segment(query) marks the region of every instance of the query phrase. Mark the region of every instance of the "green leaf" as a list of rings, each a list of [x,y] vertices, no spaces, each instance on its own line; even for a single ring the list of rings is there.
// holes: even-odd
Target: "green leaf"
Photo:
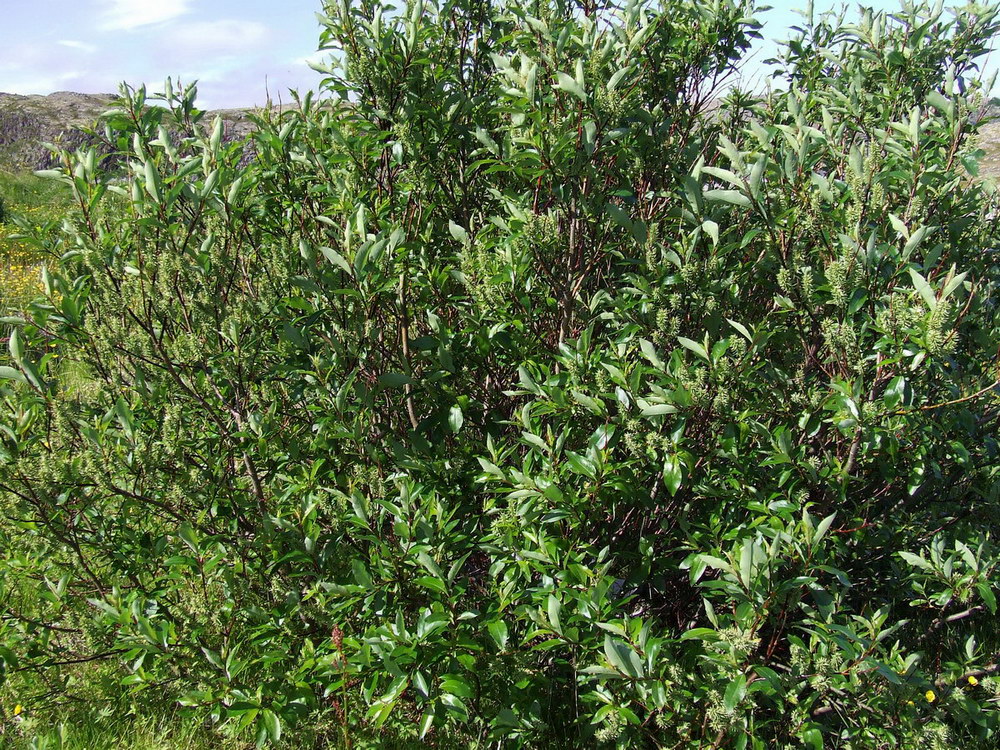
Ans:
[[[426,678],[423,673],[419,671],[416,671],[411,674],[412,683],[420,694],[424,697],[430,697],[430,687]]]
[[[229,716],[240,716],[240,720],[236,723],[235,728],[237,732],[244,730],[252,724],[257,718],[259,714],[259,708],[249,708],[241,707],[236,710],[231,710],[227,712]],[[266,729],[260,724],[259,741],[259,746],[263,745],[264,740],[266,740]]]
[[[701,627],[703,628],[693,628],[686,631],[680,636],[680,640],[698,640],[717,641],[719,640],[719,636],[716,630],[709,628]]]
[[[703,345],[688,338],[682,337],[678,337],[678,342],[684,347],[695,353],[706,361],[710,361],[709,353]]]
[[[908,240],[910,236],[909,231],[904,222],[891,212],[887,214],[890,223],[898,234]]]
[[[562,632],[562,628],[560,620],[560,614],[562,606],[561,602],[554,595],[549,595],[547,602],[547,613],[549,621],[555,631],[561,634]]]
[[[443,693],[440,698],[441,703],[448,708],[449,712],[453,713],[460,721],[465,722],[469,720],[469,712],[464,702],[456,695],[448,693]]]
[[[752,204],[750,198],[741,192],[736,190],[724,189],[711,189],[704,192],[704,198],[710,202],[733,204],[740,207],[750,207]]]
[[[452,432],[456,434],[459,433],[464,423],[464,416],[461,408],[458,404],[454,404],[449,411],[448,420],[449,426]]]
[[[901,404],[905,404],[909,402],[911,389],[905,377],[901,376],[896,376],[889,383],[883,396],[883,402],[887,408],[894,409]]]
[[[505,622],[501,620],[496,620],[489,623],[487,628],[490,635],[501,650],[505,650],[508,642],[508,628]]]
[[[597,124],[592,120],[588,120],[584,123],[583,132],[584,147],[587,153],[592,155],[594,153],[596,146]]]
[[[875,665],[875,671],[892,684],[899,685],[903,683],[903,680],[897,672],[886,665],[878,663],[873,660],[871,660],[867,663]]]
[[[571,393],[575,401],[594,414],[600,415],[604,413],[603,403],[598,399],[592,397],[576,389],[572,389]]]
[[[420,725],[420,740],[424,739],[427,734],[433,727],[435,717],[435,713],[432,707],[429,706],[424,712]]]
[[[447,588],[444,582],[437,578],[430,576],[420,576],[413,580],[414,583],[437,593],[446,593]]]
[[[702,223],[701,227],[711,238],[716,247],[719,243],[719,226],[715,221],[707,220]]]
[[[901,551],[897,553],[902,559],[912,566],[920,568],[929,571],[933,571],[933,566],[927,561],[921,557],[909,552]]]
[[[351,560],[352,569],[354,577],[358,584],[369,589],[373,588],[373,582],[364,564],[358,559]]]
[[[926,98],[927,103],[931,105],[936,110],[950,118],[954,116],[955,110],[954,102],[947,98],[941,93],[937,91],[931,91]]]
[[[728,684],[724,696],[724,704],[727,710],[731,711],[742,701],[746,694],[747,681],[745,675],[740,674]]]
[[[702,174],[708,174],[723,180],[729,183],[739,190],[744,187],[744,183],[742,179],[730,170],[709,166],[702,167]]]
[[[519,382],[523,389],[535,395],[541,395],[541,390],[537,384],[535,383],[527,369],[523,365],[518,367]]]
[[[12,380],[23,383],[27,383],[28,382],[23,373],[8,366],[0,366],[0,380]]]
[[[632,225],[632,220],[628,212],[618,205],[614,203],[608,202],[605,207],[606,211],[615,223],[624,228],[631,229]]]
[[[495,464],[481,457],[477,457],[477,460],[486,474],[503,479],[505,475],[502,469]]]
[[[733,320],[726,318],[727,322],[750,342],[753,343],[753,337],[747,328],[742,324]]]
[[[134,417],[130,407],[123,397],[119,397],[116,402],[114,409],[118,421],[124,432],[131,438],[135,435],[135,430]]]
[[[341,268],[348,276],[353,276],[353,269],[344,256],[332,248],[323,246],[319,248],[323,255],[327,260]]]
[[[914,286],[920,295],[931,310],[935,309],[937,302],[936,295],[931,287],[924,277],[912,267],[908,269]]]
[[[641,414],[644,416],[657,416],[676,413],[678,411],[677,407],[671,404],[650,404],[644,401],[639,402]]]
[[[608,80],[607,87],[608,91],[614,91],[618,86],[626,74],[632,69],[631,66],[626,66],[615,72]]]
[[[948,298],[957,288],[963,284],[967,276],[967,272],[955,275],[948,280],[943,289],[941,296],[942,300]]]
[[[648,361],[655,367],[660,370],[664,370],[664,364],[657,354],[654,345],[649,341],[645,339],[640,339],[639,342],[641,351]]]
[[[758,548],[757,542],[750,538],[746,538],[743,542],[741,550],[740,561],[740,580],[749,590],[756,569],[755,564],[755,554]]]
[[[270,709],[264,709],[260,711],[260,716],[262,723],[266,730],[268,737],[272,742],[277,743],[281,737],[281,725],[280,720],[276,714]]]
[[[693,175],[687,175],[682,180],[682,186],[685,198],[690,209],[696,213],[701,214],[704,197],[702,193],[700,184]]]
[[[556,88],[568,92],[585,103],[587,99],[587,94],[579,82],[571,76],[562,72],[557,72],[556,77],[557,81]]]
[[[675,496],[682,483],[682,467],[680,462],[676,456],[668,456],[664,463],[663,474],[663,478],[666,486],[672,497]]]
[[[812,542],[813,549],[818,548],[819,543],[829,529],[836,516],[835,512],[822,520],[817,526]]]
[[[465,229],[453,221],[449,220],[449,231],[453,238],[464,245],[469,244],[469,235],[466,229]]]
[[[709,566],[729,573],[735,576],[735,570],[729,562],[718,557],[705,554],[700,554],[699,557],[702,562]]]
[[[814,726],[801,730],[799,736],[803,743],[814,750],[823,750],[823,735],[820,729]]]
[[[491,137],[489,133],[481,127],[477,127],[474,133],[475,138],[480,141],[487,150],[494,155],[499,155],[500,151],[499,147],[495,140]]]
[[[903,253],[904,258],[908,259],[910,256],[923,241],[932,229],[930,226],[923,226],[913,232],[904,246]]]
[[[409,376],[402,373],[396,372],[390,372],[379,376],[378,381],[384,388],[397,388],[414,383]]]
[[[528,432],[522,432],[522,438],[524,441],[537,448],[544,453],[549,453],[550,448],[541,437]]]
[[[440,579],[444,579],[444,574],[436,562],[426,553],[426,552],[422,551],[417,553],[417,558],[421,565],[427,569],[432,575]]]
[[[474,697],[474,692],[469,683],[459,677],[453,677],[448,679],[444,679],[441,683],[441,688],[444,692],[456,695],[462,698],[468,699]]]
[[[604,642],[604,651],[610,663],[622,673],[634,679],[641,678],[644,674],[641,662],[637,653],[626,643],[613,639],[610,635],[606,635]]]
[[[146,190],[156,203],[161,203],[160,188],[160,178],[153,161],[148,160],[144,162],[144,173]]]
[[[233,181],[227,193],[226,199],[228,204],[233,205],[235,204],[240,194],[240,191],[243,185],[244,179],[242,176]]]
[[[16,362],[20,362],[23,357],[23,346],[21,340],[20,333],[18,328],[14,328],[11,332],[8,342],[8,346],[12,359]]]
[[[567,451],[565,455],[568,463],[573,472],[586,476],[592,479],[596,479],[597,471],[596,466],[591,459],[578,453]]]
[[[989,582],[982,581],[976,584],[976,587],[983,601],[991,613],[995,615],[997,612],[997,601],[995,595]]]

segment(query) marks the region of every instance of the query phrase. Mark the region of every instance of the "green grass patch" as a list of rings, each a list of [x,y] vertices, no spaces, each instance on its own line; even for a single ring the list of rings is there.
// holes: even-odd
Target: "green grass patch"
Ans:
[[[31,237],[43,234],[60,221],[72,205],[65,185],[30,174],[0,171],[0,310],[6,312],[22,309],[30,299],[41,291],[40,271],[42,256]]]
[[[15,728],[12,750],[203,750],[227,748],[238,749],[249,747],[253,743],[222,738],[196,725],[174,717],[159,719],[121,719],[107,718],[81,723],[61,722],[55,725],[39,725],[27,718],[20,728]]]

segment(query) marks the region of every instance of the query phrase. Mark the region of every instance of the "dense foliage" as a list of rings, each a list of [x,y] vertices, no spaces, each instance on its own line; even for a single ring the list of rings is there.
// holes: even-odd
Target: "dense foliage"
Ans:
[[[328,4],[322,17],[326,99],[305,95],[295,108],[260,116],[252,165],[194,105],[195,90],[130,91],[105,118],[105,137],[127,174],[102,168],[95,150],[76,152],[51,176],[72,187],[78,207],[61,232],[38,237],[59,259],[45,271],[46,295],[10,325],[10,362],[0,368],[0,697],[5,731],[14,733],[13,704],[34,722],[72,706],[145,714],[174,709],[231,737],[350,746],[420,738],[429,745],[683,747],[987,747],[1000,737],[996,580],[1000,507],[997,204],[994,188],[977,180],[977,132],[986,102],[975,64],[998,27],[996,7],[969,6],[954,16],[909,3],[895,15],[863,11],[853,24],[832,16],[809,17],[779,56],[780,86],[760,97],[725,88],[759,27],[743,0],[686,0],[676,3],[412,1],[405,9],[368,0]]]

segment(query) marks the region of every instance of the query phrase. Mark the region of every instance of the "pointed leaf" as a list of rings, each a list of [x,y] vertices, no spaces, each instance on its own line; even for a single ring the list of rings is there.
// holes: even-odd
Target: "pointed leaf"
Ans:
[[[556,88],[560,89],[569,93],[581,100],[585,102],[587,98],[587,94],[581,85],[577,80],[565,73],[561,72],[556,72],[557,81]]]

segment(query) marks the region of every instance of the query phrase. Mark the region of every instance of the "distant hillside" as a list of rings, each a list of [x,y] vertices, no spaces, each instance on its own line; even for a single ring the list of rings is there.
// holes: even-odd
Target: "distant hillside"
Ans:
[[[84,130],[92,125],[102,113],[112,107],[115,96],[111,94],[83,94],[71,92],[57,92],[46,96],[9,94],[0,92],[0,168],[12,171],[22,171],[48,168],[52,166],[52,156],[44,144],[57,143],[72,150],[86,144],[92,139]],[[225,125],[224,140],[229,141],[243,136],[253,128],[245,110],[233,109],[209,112],[209,118],[221,115]]]
[[[986,155],[980,171],[981,175],[996,179],[1000,178],[1000,122],[994,121],[983,126],[980,131],[980,147],[986,151]]]
[[[52,167],[52,156],[44,143],[59,143],[71,150],[86,144],[90,138],[83,130],[93,124],[101,114],[112,106],[115,96],[111,94],[83,94],[72,92],[58,92],[48,95],[19,95],[0,92],[0,169],[11,171],[25,171]],[[1000,121],[995,120],[982,127],[980,145],[988,153],[981,170],[982,175],[1000,179]],[[249,110],[229,109],[208,112],[209,120],[220,114],[225,124],[224,137],[225,142],[245,136],[253,127],[247,115]],[[991,119],[1000,116],[999,112],[992,112]]]

